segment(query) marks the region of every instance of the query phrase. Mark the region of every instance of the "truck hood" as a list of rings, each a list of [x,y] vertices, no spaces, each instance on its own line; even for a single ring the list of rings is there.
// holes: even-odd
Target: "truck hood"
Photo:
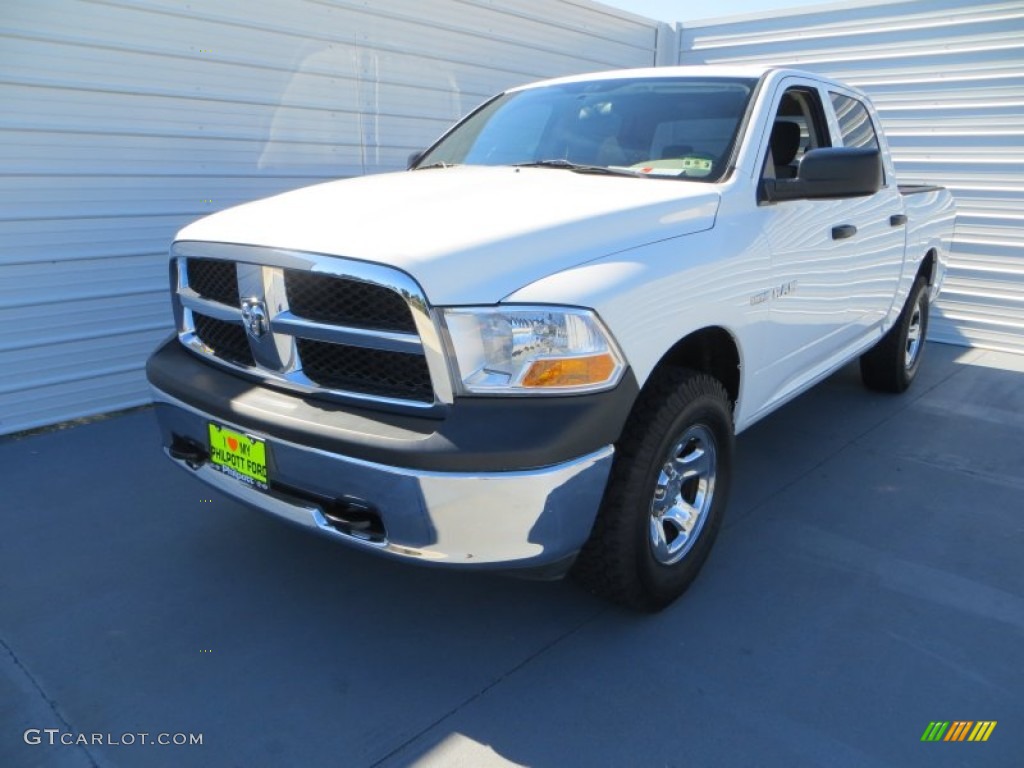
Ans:
[[[644,179],[576,173],[564,169],[467,166],[375,175],[320,184],[221,211],[183,228],[176,239],[266,246],[340,256],[394,266],[414,276],[433,305],[494,303],[518,289],[551,274],[606,255],[713,227],[720,196],[705,183],[662,179]]]

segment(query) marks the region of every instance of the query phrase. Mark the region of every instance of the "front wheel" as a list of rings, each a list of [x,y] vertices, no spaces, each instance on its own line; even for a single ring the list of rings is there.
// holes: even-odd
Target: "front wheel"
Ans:
[[[730,484],[734,438],[730,402],[722,384],[708,375],[685,369],[673,369],[659,374],[645,389],[619,442],[611,477],[593,531],[573,567],[573,575],[583,586],[605,598],[634,609],[652,611],[663,609],[685,591],[702,567],[720,526]]]
[[[895,324],[876,345],[860,357],[860,368],[863,383],[870,389],[894,393],[902,393],[909,387],[919,370],[924,349],[929,317],[929,288],[924,276],[917,276],[908,298]]]

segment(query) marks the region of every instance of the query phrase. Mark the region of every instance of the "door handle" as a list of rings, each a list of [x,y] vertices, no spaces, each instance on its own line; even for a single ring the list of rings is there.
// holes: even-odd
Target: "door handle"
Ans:
[[[907,221],[907,216],[902,214],[896,214],[890,216],[889,221],[890,225],[894,227],[905,225]]]
[[[848,225],[841,225],[833,227],[831,231],[832,239],[837,240],[853,237],[857,233],[857,228],[853,225],[846,224]]]

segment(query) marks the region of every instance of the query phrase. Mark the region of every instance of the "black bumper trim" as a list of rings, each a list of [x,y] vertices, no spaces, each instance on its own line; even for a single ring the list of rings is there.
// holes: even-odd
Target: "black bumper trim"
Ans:
[[[442,418],[415,416],[356,407],[285,392],[251,382],[196,358],[173,337],[156,350],[146,364],[147,379],[157,390],[211,416],[278,439],[358,459],[392,466],[431,471],[487,472],[529,469],[559,464],[599,450],[617,441],[639,391],[635,379],[629,369],[615,390],[594,394],[550,397],[458,397]]]

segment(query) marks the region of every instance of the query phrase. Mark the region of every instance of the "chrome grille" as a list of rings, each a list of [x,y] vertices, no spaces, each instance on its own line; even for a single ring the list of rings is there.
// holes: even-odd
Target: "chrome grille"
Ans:
[[[403,272],[386,267],[345,259],[277,249],[209,243],[182,242],[172,246],[176,278],[174,301],[180,341],[195,353],[278,386],[326,397],[380,402],[417,408],[432,407],[452,402],[451,383],[435,319],[418,285]]]

